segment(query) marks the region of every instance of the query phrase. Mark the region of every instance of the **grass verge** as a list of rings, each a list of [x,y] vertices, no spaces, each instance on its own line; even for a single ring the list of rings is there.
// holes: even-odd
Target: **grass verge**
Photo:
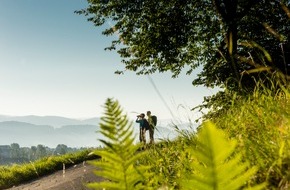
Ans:
[[[29,163],[19,165],[15,164],[11,166],[0,166],[0,189],[10,188],[14,186],[37,178],[43,176],[50,174],[63,168],[63,163],[67,167],[69,167],[87,160],[90,160],[98,158],[96,155],[90,154],[93,150],[85,150],[83,151],[57,156],[46,157],[36,161]]]

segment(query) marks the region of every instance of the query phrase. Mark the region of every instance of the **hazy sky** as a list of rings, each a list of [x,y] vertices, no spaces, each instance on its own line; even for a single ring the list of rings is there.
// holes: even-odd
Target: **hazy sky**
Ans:
[[[200,87],[193,87],[191,83],[195,76],[182,75],[176,79],[172,79],[170,73],[155,74],[151,76],[162,97],[160,97],[147,76],[138,76],[132,72],[127,72],[123,75],[115,75],[114,71],[123,69],[124,65],[120,61],[118,53],[104,50],[116,36],[106,37],[101,34],[102,28],[96,28],[82,15],[78,15],[73,12],[87,6],[86,0],[0,0],[0,114],[7,115],[55,115],[74,118],[100,117],[103,112],[102,106],[108,97],[112,97],[118,100],[126,113],[135,118],[136,112],[145,112],[149,109],[161,119],[168,119],[172,118],[170,111],[177,117],[196,117],[196,113],[192,113],[188,110],[202,102],[203,96],[213,94],[213,90]],[[169,110],[165,104],[169,105]]]

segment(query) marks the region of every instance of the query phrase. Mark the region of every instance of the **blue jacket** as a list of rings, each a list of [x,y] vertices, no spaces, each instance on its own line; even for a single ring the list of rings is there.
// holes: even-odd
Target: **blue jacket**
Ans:
[[[140,129],[144,129],[144,127],[147,131],[149,129],[149,125],[148,121],[144,118],[143,119],[139,119],[137,118],[136,122],[139,123],[140,123]]]

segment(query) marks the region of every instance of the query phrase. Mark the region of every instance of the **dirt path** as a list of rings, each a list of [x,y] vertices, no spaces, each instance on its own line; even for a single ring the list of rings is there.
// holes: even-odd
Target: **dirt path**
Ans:
[[[96,168],[90,164],[89,164],[85,162],[80,164],[79,164],[67,169],[59,171],[47,176],[42,177],[34,181],[11,188],[8,189],[11,190],[88,190],[88,188],[84,186],[85,183],[92,182],[100,181],[103,180],[99,177],[95,176],[93,172]]]

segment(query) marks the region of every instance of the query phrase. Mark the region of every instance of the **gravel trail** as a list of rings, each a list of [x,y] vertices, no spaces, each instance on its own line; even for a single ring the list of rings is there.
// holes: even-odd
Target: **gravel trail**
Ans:
[[[94,175],[94,170],[96,170],[96,167],[91,165],[86,162],[82,163],[78,164],[71,167],[70,168],[61,170],[54,173],[37,179],[8,189],[9,190],[88,190],[88,189],[84,184],[89,182],[93,182],[100,181],[103,179]]]

